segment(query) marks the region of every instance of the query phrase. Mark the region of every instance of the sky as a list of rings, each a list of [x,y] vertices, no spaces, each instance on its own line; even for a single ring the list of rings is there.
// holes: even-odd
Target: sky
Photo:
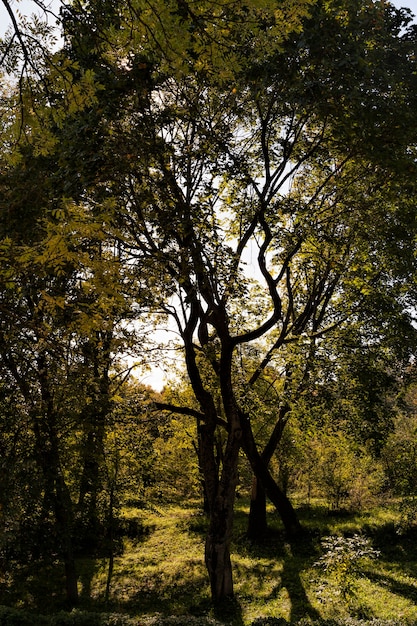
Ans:
[[[32,0],[9,0],[13,8],[19,10],[24,14],[39,13],[39,9]],[[10,23],[10,19],[4,5],[0,0],[0,35],[5,32]],[[417,0],[391,0],[392,4],[398,7],[405,7],[410,8],[415,15],[417,15]],[[48,3],[52,9],[59,7],[59,0],[49,0]]]
[[[25,15],[36,14],[41,14],[41,10],[35,4],[32,0],[8,0],[14,12],[18,11]],[[11,22],[9,15],[2,1],[0,0],[0,35],[6,31]],[[53,10],[59,8],[60,3],[59,0],[46,0],[46,4]]]

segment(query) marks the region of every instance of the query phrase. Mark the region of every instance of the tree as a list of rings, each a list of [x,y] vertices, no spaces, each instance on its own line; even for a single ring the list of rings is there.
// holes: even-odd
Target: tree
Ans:
[[[414,524],[417,518],[416,493],[417,451],[416,442],[416,399],[415,364],[413,363],[403,375],[401,388],[396,403],[397,413],[394,427],[386,440],[381,454],[385,473],[389,489],[397,496],[401,498],[400,508],[401,512],[400,531],[404,531]]]
[[[65,564],[68,601],[73,605],[77,600],[77,575],[75,565],[76,534],[82,544],[81,531],[97,538],[98,524],[98,495],[102,491],[103,441],[114,385],[110,375],[116,356],[130,338],[128,333],[123,334],[126,302],[115,286],[120,279],[117,252],[108,247],[102,225],[90,224],[87,209],[56,198],[47,158],[36,156],[30,146],[23,145],[16,165],[4,155],[4,169],[0,180],[1,194],[0,251],[2,263],[0,278],[0,371],[4,387],[20,408],[9,421],[8,437],[16,433],[15,441],[21,447],[23,429],[29,445],[26,455],[37,471],[24,479],[40,481],[36,490],[31,483],[28,488],[39,497],[39,524],[54,516],[58,548]],[[5,453],[15,455],[16,443]],[[42,186],[33,184],[39,179],[43,181]],[[24,467],[25,461],[23,457],[19,462]]]
[[[387,217],[403,233],[406,212],[398,190],[414,167],[409,105],[413,97],[412,29],[401,35],[408,18],[388,5],[315,5],[301,32],[276,33],[277,21],[269,6],[259,11],[250,5],[251,33],[239,14],[228,24],[227,45],[223,50],[220,26],[215,28],[220,40],[196,37],[208,23],[206,2],[199,4],[197,14],[185,3],[182,9],[166,5],[157,24],[151,9],[132,21],[122,10],[111,42],[123,64],[108,53],[103,57],[115,76],[124,75],[123,112],[120,106],[112,128],[129,148],[130,166],[114,175],[112,192],[119,202],[115,216],[124,248],[152,272],[155,289],[155,306],[176,321],[190,381],[200,407],[201,463],[209,502],[210,524],[206,542],[206,561],[214,601],[234,593],[229,552],[239,451],[242,447],[271,499],[278,505],[289,533],[299,529],[293,510],[272,477],[254,439],[247,393],[268,365],[295,346],[288,365],[295,385],[298,369],[291,359],[305,355],[331,330],[360,316],[366,294],[386,290],[394,297],[405,273],[394,273],[392,259],[398,255],[395,242],[389,251],[382,240]],[[251,345],[257,356],[257,367],[242,380],[238,375],[240,357]],[[257,272],[252,284],[244,270],[245,258],[256,258]],[[216,430],[225,428],[221,464],[217,463]],[[220,25],[231,19],[227,3],[218,9]]]
[[[32,19],[23,18],[18,9],[8,0],[1,0],[10,21],[10,26],[0,43],[0,66],[8,73],[14,73],[17,69],[22,80],[26,73],[41,77],[45,61],[51,56],[50,48],[55,42],[54,25],[49,22],[51,18],[56,22],[58,17],[51,8],[51,3],[46,3],[41,0],[33,0],[32,5],[33,10],[40,10],[40,15],[32,13]]]
[[[385,3],[361,2],[287,3],[284,10],[274,2],[205,2],[192,4],[185,2],[129,2],[118,8],[112,3],[73,4],[63,16],[66,41],[65,53],[81,74],[98,77],[102,88],[62,126],[63,145],[61,167],[70,174],[70,192],[92,205],[111,207],[109,225],[123,252],[122,258],[131,273],[131,296],[142,301],[144,284],[148,311],[169,316],[176,324],[190,382],[199,407],[200,459],[211,518],[204,551],[214,602],[234,594],[230,550],[239,451],[242,447],[257,477],[280,512],[289,535],[300,530],[294,510],[268,470],[268,456],[260,450],[253,431],[250,395],[267,366],[281,366],[289,385],[282,385],[283,408],[308,373],[310,355],[320,349],[326,335],[363,317],[369,303],[383,297],[388,304],[396,298],[403,311],[407,310],[413,246],[402,246],[416,232],[410,209],[415,193],[415,29],[408,27],[408,15]],[[71,132],[86,127],[87,168],[77,159],[70,164],[69,149],[75,145]],[[248,373],[241,366],[249,355],[253,367]],[[218,431],[223,430],[223,448],[218,456]],[[377,315],[367,322],[377,329],[382,319]],[[273,434],[287,412],[270,425]],[[256,267],[251,280],[247,267],[250,259]]]

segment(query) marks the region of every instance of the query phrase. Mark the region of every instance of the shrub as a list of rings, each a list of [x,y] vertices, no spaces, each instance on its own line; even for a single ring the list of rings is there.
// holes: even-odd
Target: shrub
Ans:
[[[0,606],[0,626],[49,626],[49,625],[45,618],[41,616],[35,616],[24,611],[4,606]]]
[[[352,593],[352,586],[357,575],[361,574],[364,563],[368,560],[379,556],[379,552],[373,548],[371,543],[368,538],[355,533],[352,537],[334,536],[325,537],[322,541],[322,545],[324,552],[320,558],[314,565],[326,574],[333,574],[336,580],[338,586],[344,598]]]

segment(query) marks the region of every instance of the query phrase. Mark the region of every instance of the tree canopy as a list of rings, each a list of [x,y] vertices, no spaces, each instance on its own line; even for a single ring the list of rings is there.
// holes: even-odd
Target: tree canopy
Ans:
[[[301,531],[294,509],[268,465],[283,428],[303,395],[324,383],[330,369],[342,372],[347,343],[384,352],[404,363],[415,346],[412,318],[415,304],[416,58],[416,29],[407,13],[386,2],[330,0],[188,2],[131,0],[122,4],[104,0],[65,3],[61,12],[63,47],[38,63],[17,32],[12,36],[37,69],[3,100],[12,113],[3,124],[4,172],[0,181],[4,214],[2,293],[5,314],[2,329],[2,367],[19,383],[28,385],[23,363],[35,364],[42,411],[54,407],[49,380],[46,390],[44,358],[51,364],[57,353],[53,340],[74,350],[74,359],[84,358],[94,387],[106,396],[104,403],[83,412],[83,424],[94,429],[86,433],[85,463],[97,458],[109,405],[111,361],[126,349],[144,352],[127,337],[138,336],[151,320],[171,320],[197,405],[180,406],[168,401],[158,407],[198,418],[198,454],[210,519],[205,556],[214,601],[234,595],[230,549],[239,456],[243,450],[257,479],[277,508],[290,535]],[[259,391],[266,381],[278,396],[278,410],[269,413],[269,438],[255,436]]]

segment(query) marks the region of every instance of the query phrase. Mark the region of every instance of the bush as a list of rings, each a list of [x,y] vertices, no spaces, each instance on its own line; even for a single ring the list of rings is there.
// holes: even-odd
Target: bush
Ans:
[[[20,610],[4,606],[0,606],[0,626],[49,626],[48,622],[45,617],[40,616],[36,616]]]
[[[335,536],[325,537],[322,541],[322,545],[324,549],[324,553],[314,565],[320,569],[326,574],[334,574],[338,586],[344,598],[352,593],[352,587],[356,576],[360,575],[362,570],[363,565],[367,560],[379,557],[379,552],[373,548],[369,539],[359,534],[355,534],[351,537]]]

